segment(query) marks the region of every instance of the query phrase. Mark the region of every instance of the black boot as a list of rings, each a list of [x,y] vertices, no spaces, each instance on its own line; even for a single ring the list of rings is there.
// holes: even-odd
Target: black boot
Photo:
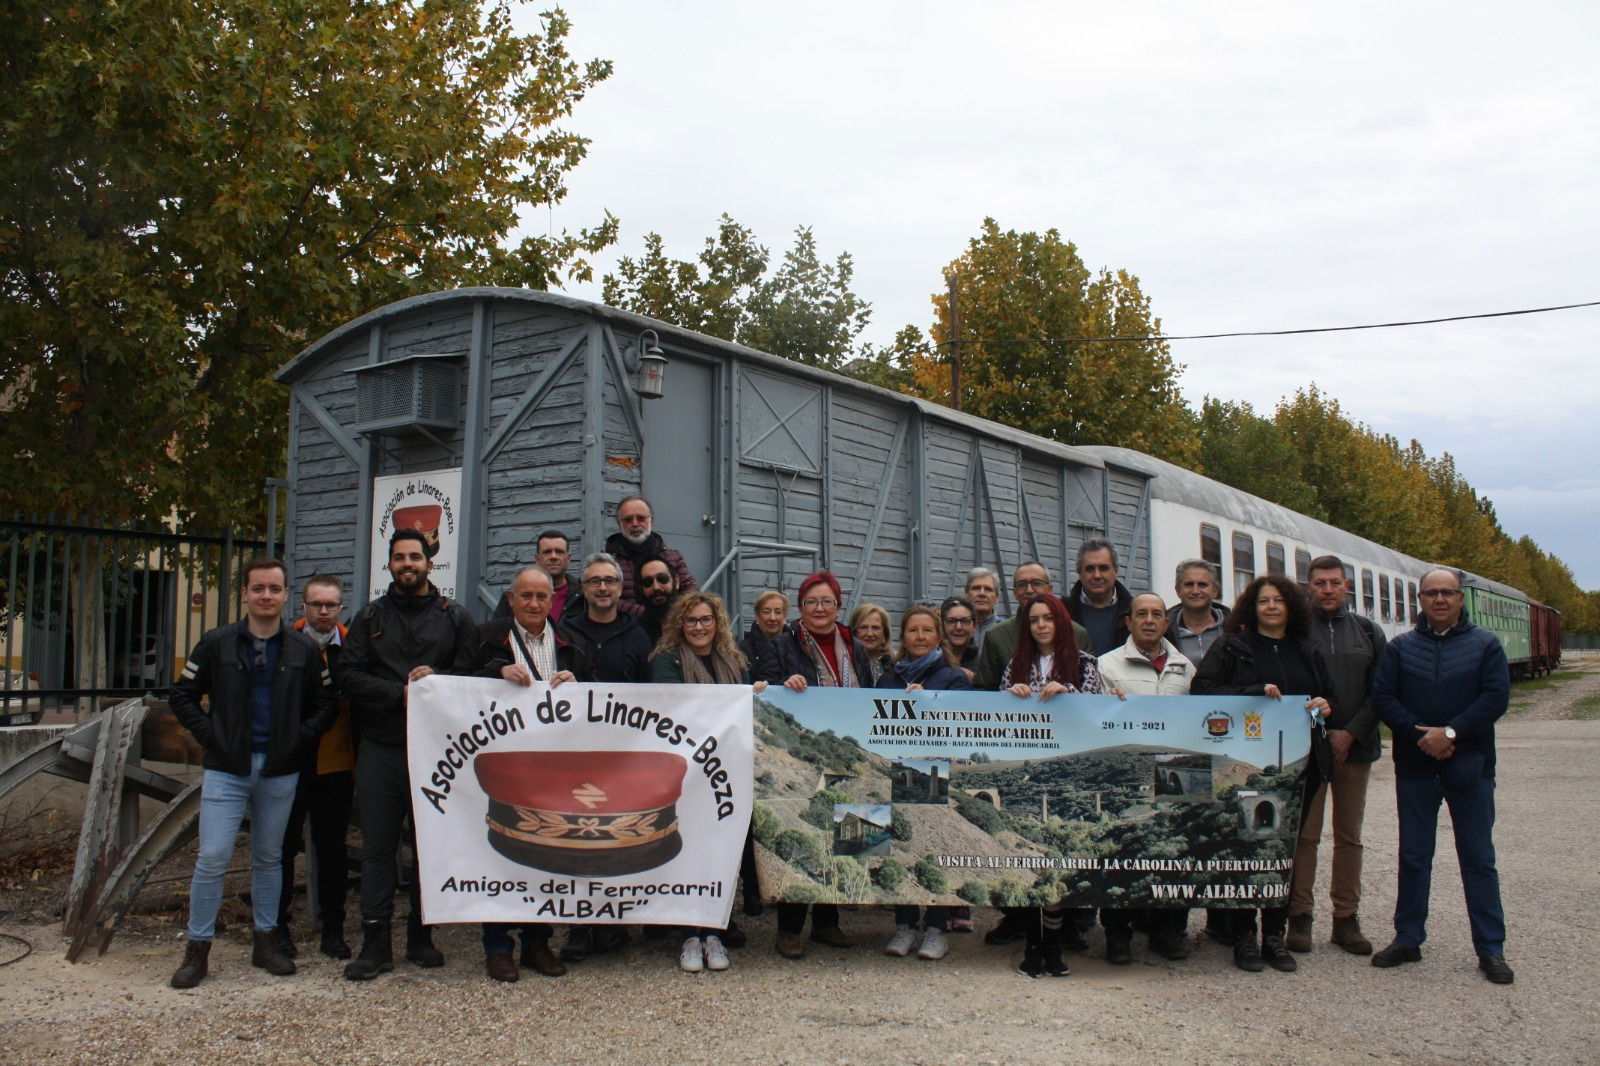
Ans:
[[[276,976],[293,975],[297,971],[294,962],[282,954],[278,949],[277,929],[265,931],[254,930],[251,964]]]
[[[297,949],[286,918],[280,918],[280,922],[273,933],[275,947],[278,953],[285,958],[292,960],[298,957]]]
[[[1031,934],[1027,940],[1023,959],[1018,968],[1018,974],[1032,978],[1040,977],[1046,974],[1042,940]]]
[[[352,952],[344,936],[344,916],[342,912],[330,912],[323,915],[322,922],[320,949],[323,954],[333,959],[350,959]]]
[[[386,920],[362,922],[363,942],[359,956],[345,967],[344,974],[347,979],[361,981],[370,980],[393,969],[393,963],[390,922]]]
[[[208,961],[211,945],[210,941],[191,940],[187,941],[186,952],[179,969],[174,972],[169,982],[172,988],[187,989],[196,987],[208,973]]]
[[[1044,935],[1042,950],[1042,964],[1044,975],[1052,977],[1064,977],[1069,975],[1070,971],[1064,960],[1062,949],[1064,939],[1061,934],[1047,930]]]
[[[407,960],[422,968],[434,968],[443,967],[445,960],[443,954],[433,944],[431,927],[422,924],[419,918],[413,913],[407,920],[407,940],[405,954]]]

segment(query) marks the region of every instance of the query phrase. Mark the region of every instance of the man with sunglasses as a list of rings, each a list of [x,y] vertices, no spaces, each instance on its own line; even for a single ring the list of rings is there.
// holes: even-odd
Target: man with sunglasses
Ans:
[[[276,935],[280,952],[292,959],[298,956],[290,929],[295,856],[305,848],[305,826],[309,819],[311,846],[315,856],[316,901],[321,925],[321,952],[332,959],[349,959],[352,953],[344,937],[344,905],[348,884],[348,855],[346,841],[354,797],[354,746],[347,701],[341,701],[333,724],[308,753],[302,766],[283,846],[283,884]],[[292,627],[319,646],[337,694],[339,681],[339,660],[348,631],[340,621],[343,608],[342,582],[330,574],[318,573],[309,578],[302,591],[302,616]]]
[[[697,590],[699,586],[680,552],[667,546],[660,534],[653,531],[653,510],[644,496],[635,494],[622,499],[617,508],[618,531],[607,539],[604,549],[618,568],[621,578],[618,608],[622,613],[635,616],[643,614],[646,608],[643,592],[637,579],[644,562],[653,557],[663,559],[672,571],[676,589],[683,591]]]
[[[641,563],[638,570],[638,590],[643,601],[644,609],[639,620],[653,646],[660,639],[663,622],[679,592],[677,582],[670,564],[659,556],[651,556]]]
[[[1492,983],[1512,984],[1514,974],[1503,956],[1505,926],[1492,838],[1496,763],[1494,724],[1507,710],[1510,686],[1508,662],[1497,637],[1466,618],[1461,580],[1456,570],[1434,569],[1420,581],[1421,613],[1415,628],[1390,641],[1379,660],[1371,695],[1376,715],[1391,728],[1399,829],[1399,874],[1392,943],[1372,956],[1372,964],[1383,969],[1420,961],[1427,914],[1440,801],[1448,804],[1478,967]]]
[[[204,750],[198,853],[191,885],[187,947],[183,962],[169,981],[174,988],[193,988],[207,975],[210,951],[222,898],[224,877],[235,850],[236,836],[247,812],[251,823],[253,936],[252,965],[279,976],[295,973],[295,964],[280,952],[274,935],[282,886],[282,846],[302,762],[337,711],[331,679],[315,644],[286,626],[282,616],[288,593],[286,566],[276,558],[256,558],[246,568],[244,595],[246,614],[240,622],[210,630],[195,647],[171,693],[171,710]]]

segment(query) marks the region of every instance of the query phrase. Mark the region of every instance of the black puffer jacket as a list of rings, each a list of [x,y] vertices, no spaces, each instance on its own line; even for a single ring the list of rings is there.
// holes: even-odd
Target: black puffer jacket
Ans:
[[[251,773],[250,645],[243,639],[242,622],[209,630],[197,644],[171,692],[170,705],[175,715],[205,751],[204,767],[243,777]],[[283,642],[272,690],[272,718],[264,776],[278,776],[298,772],[321,735],[332,723],[339,710],[334,688],[320,650],[309,638],[282,625]],[[201,708],[201,699],[208,699],[208,709]]]
[[[406,680],[411,670],[422,665],[444,674],[467,652],[476,634],[476,623],[462,606],[443,596],[430,584],[427,595],[416,597],[397,594],[391,583],[390,590],[360,610],[351,622],[341,663],[341,687],[351,706],[362,741],[402,747],[406,741]]]

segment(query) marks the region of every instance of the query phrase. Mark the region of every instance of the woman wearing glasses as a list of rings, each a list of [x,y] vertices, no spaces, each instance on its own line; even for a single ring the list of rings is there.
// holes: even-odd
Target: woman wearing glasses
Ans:
[[[915,691],[970,690],[971,684],[966,672],[951,663],[945,652],[943,631],[939,613],[930,607],[913,605],[902,617],[900,651],[878,683],[878,687]],[[948,949],[947,938],[951,907],[930,905],[922,915],[916,905],[896,905],[895,910],[896,931],[885,950],[888,955],[904,958],[915,946],[919,958],[934,960],[943,958]],[[924,927],[919,945],[916,932],[920,917]]]
[[[651,681],[664,684],[709,684],[752,685],[746,657],[736,643],[722,600],[715,594],[694,590],[681,594],[671,606],[664,621],[662,635],[651,656]],[[686,929],[679,956],[680,968],[686,972],[721,971],[730,967],[722,930],[706,928]],[[754,692],[765,690],[766,682],[754,682]]]
[[[802,693],[810,686],[860,688],[872,686],[868,652],[838,620],[843,596],[837,579],[829,570],[819,570],[807,577],[798,588],[800,618],[783,630],[775,641],[784,687]],[[808,905],[801,903],[779,903],[777,951],[786,958],[802,958],[807,950],[801,937]],[[812,907],[812,940],[828,946],[847,949],[855,945],[839,928],[839,908],[833,904],[817,904]]]
[[[1063,602],[1052,594],[1043,593],[1029,603],[1020,616],[1017,645],[1000,678],[1000,688],[1020,698],[1047,700],[1065,693],[1099,694],[1102,690],[1096,658],[1081,650]],[[1082,915],[1058,904],[1038,909],[1037,920],[1027,922],[1025,954],[1018,972],[1028,977],[1067,976],[1070,971],[1062,955],[1065,923]]]
[[[944,636],[943,647],[951,664],[963,670],[970,682],[976,669],[978,659],[977,624],[976,613],[973,603],[964,596],[952,596],[941,603],[939,610],[941,623]]]
[[[1311,606],[1296,584],[1283,575],[1270,574],[1255,579],[1242,591],[1229,617],[1229,633],[1212,645],[1197,670],[1191,688],[1191,694],[1266,696],[1280,701],[1285,694],[1308,694],[1307,710],[1326,718],[1331,708],[1324,694],[1333,690],[1324,655],[1310,636]],[[1298,964],[1284,942],[1289,907],[1285,904],[1261,910],[1261,937],[1258,948],[1256,909],[1225,910],[1216,926],[1207,930],[1219,939],[1232,940],[1236,966],[1257,973],[1268,965],[1282,972],[1294,972]],[[1324,734],[1313,738],[1312,774],[1321,762],[1331,772],[1332,756]]]

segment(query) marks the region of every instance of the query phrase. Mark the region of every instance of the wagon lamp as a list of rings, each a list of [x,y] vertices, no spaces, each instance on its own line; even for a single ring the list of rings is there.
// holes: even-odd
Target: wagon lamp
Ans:
[[[660,345],[656,331],[648,329],[641,333],[635,345],[628,353],[627,370],[634,375],[633,389],[641,399],[660,398],[663,394],[665,370],[668,362]]]

